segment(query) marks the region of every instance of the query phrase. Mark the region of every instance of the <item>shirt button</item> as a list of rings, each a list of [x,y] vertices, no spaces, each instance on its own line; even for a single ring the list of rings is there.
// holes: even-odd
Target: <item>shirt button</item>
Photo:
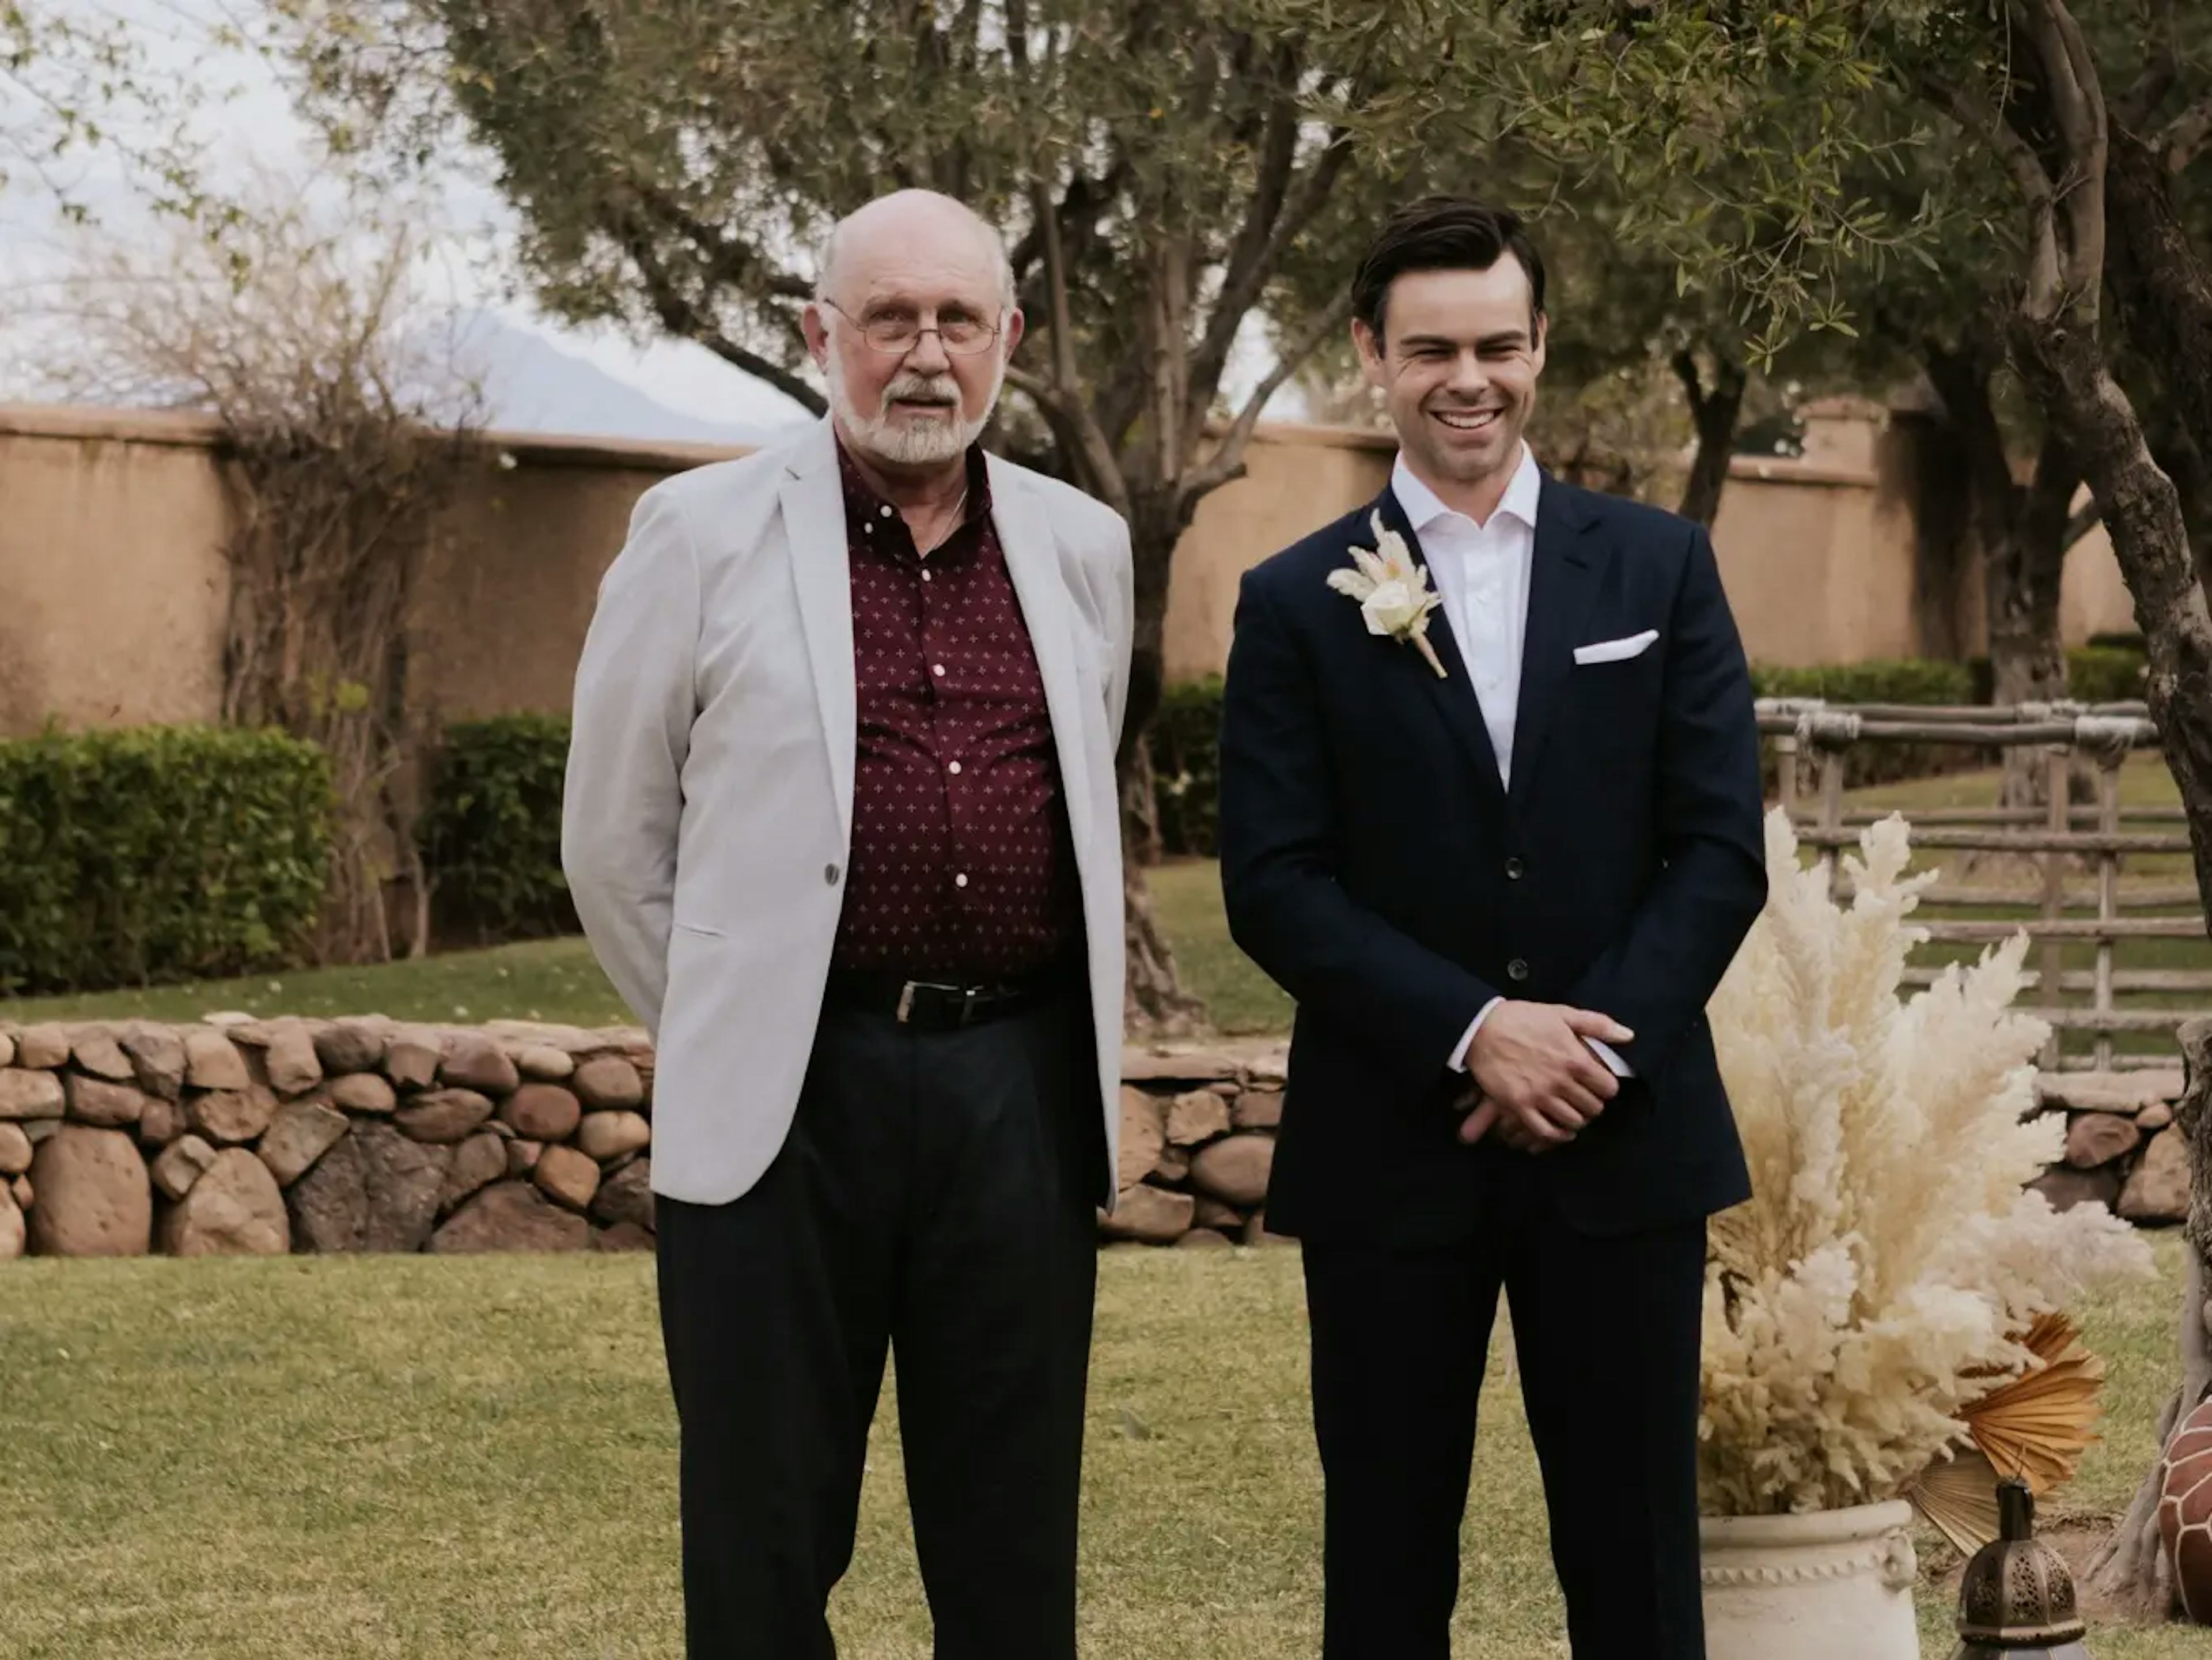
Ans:
[[[969,885],[969,878],[965,873],[955,874],[955,884],[957,887],[963,889]]]
[[[1529,967],[1524,959],[1516,958],[1510,960],[1507,965],[1507,972],[1509,978],[1516,982],[1524,982],[1529,977]]]
[[[884,505],[879,508],[879,514],[882,518],[888,520],[893,515],[893,508],[888,505]]]
[[[1506,878],[1510,880],[1519,880],[1524,873],[1525,867],[1522,861],[1517,858],[1510,858],[1505,860],[1504,868]]]
[[[825,884],[835,886],[839,879],[840,873],[839,866],[834,863],[825,866]]]
[[[921,573],[921,581],[925,583],[930,582],[933,579],[933,573],[926,569]]]
[[[938,678],[943,678],[946,672],[943,664],[932,665],[932,674]]]
[[[952,775],[957,775],[961,774],[963,770],[962,763],[957,760],[949,763],[948,771]]]

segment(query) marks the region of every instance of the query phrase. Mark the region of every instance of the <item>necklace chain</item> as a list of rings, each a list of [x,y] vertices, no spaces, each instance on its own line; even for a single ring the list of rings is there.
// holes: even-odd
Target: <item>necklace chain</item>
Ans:
[[[964,484],[952,508],[951,522],[946,530],[927,547],[917,550],[917,557],[924,559],[945,544],[961,526],[963,511],[969,494],[969,487]]]

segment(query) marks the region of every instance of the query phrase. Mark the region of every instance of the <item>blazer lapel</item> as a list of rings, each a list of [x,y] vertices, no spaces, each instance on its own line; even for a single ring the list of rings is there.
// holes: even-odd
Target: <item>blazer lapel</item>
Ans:
[[[1052,528],[1041,505],[1013,468],[987,452],[993,514],[1006,564],[1040,670],[1060,763],[1060,783],[1071,822],[1079,830],[1092,823],[1084,706],[1069,603]]]
[[[1572,654],[1613,552],[1609,544],[1592,534],[1593,520],[1574,493],[1547,473],[1540,493],[1515,733],[1510,798],[1516,808],[1526,800],[1560,696],[1572,667]]]
[[[1414,675],[1447,724],[1459,739],[1476,774],[1480,789],[1498,806],[1503,806],[1506,798],[1496,756],[1474,682],[1451,629],[1445,608],[1440,605],[1431,614],[1428,637],[1445,672],[1441,679],[1411,645],[1383,641],[1376,643],[1403,659],[1403,672]],[[1429,568],[1425,553],[1394,491],[1387,486],[1374,505],[1388,527],[1400,534],[1425,572]],[[1431,587],[1440,587],[1431,575]]]
[[[778,489],[788,551],[843,836],[849,845],[857,735],[856,699],[850,574],[842,486],[837,471],[833,430],[825,419],[790,459]]]

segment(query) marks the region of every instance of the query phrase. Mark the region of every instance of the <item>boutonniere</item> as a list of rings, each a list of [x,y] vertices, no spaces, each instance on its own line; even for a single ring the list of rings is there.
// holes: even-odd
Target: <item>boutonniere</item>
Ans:
[[[1329,587],[1358,600],[1369,633],[1415,645],[1439,679],[1447,673],[1426,635],[1430,615],[1441,603],[1440,597],[1430,586],[1427,570],[1415,561],[1404,538],[1386,526],[1378,511],[1370,515],[1376,548],[1351,547],[1354,567],[1333,570],[1327,578]]]

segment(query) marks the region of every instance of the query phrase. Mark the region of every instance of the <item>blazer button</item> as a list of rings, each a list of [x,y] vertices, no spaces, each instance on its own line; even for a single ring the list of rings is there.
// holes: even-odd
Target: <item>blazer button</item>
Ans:
[[[1517,880],[1524,874],[1525,867],[1522,860],[1516,856],[1504,860],[1504,873],[1508,880]]]
[[[833,863],[825,866],[825,884],[835,886],[839,880],[840,870],[836,864]]]
[[[1516,958],[1510,960],[1507,965],[1507,972],[1509,978],[1516,982],[1527,981],[1529,975],[1529,967],[1524,959]]]

